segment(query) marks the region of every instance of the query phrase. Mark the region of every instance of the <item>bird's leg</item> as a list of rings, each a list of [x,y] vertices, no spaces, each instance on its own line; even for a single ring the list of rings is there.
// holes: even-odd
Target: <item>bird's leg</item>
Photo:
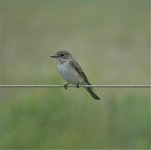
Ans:
[[[71,83],[69,82],[65,84],[64,87],[66,89],[67,89],[67,85]]]
[[[79,82],[76,86],[76,88],[79,88]]]

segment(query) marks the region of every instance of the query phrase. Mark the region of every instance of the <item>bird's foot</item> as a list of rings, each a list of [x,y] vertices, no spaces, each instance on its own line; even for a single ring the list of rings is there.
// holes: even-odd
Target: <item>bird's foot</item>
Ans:
[[[69,83],[70,85],[70,81],[68,84],[67,82],[64,86],[64,87],[66,90]]]
[[[76,86],[76,88],[79,88],[79,82]]]

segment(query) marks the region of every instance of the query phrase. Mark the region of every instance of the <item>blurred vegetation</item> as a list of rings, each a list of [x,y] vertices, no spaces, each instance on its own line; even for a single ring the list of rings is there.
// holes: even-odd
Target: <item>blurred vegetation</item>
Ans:
[[[49,0],[0,0],[0,33],[1,37],[0,62],[0,84],[65,84],[57,72],[54,60],[50,60],[49,56],[61,49],[68,49],[80,63],[92,84],[149,84],[149,53],[149,33],[149,0]],[[76,89],[74,88],[66,90],[59,88],[44,89],[36,88],[22,89],[14,88],[8,89],[0,89],[0,148],[5,149],[33,149],[59,148],[78,149],[97,149],[106,148],[110,149],[123,148],[129,149],[150,148],[150,128],[149,124],[150,114],[150,93],[149,89],[95,89],[96,93],[102,98],[102,101],[94,101],[84,89]]]

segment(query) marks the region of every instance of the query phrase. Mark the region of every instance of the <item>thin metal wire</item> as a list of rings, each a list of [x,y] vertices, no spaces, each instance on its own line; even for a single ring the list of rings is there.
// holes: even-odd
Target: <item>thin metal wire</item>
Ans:
[[[138,84],[140,85],[134,85],[130,84],[128,85],[79,85],[79,87],[89,87],[104,88],[151,88],[151,85],[142,85]],[[64,85],[0,85],[0,88],[60,88],[64,87]],[[76,87],[76,85],[70,85],[67,87]]]

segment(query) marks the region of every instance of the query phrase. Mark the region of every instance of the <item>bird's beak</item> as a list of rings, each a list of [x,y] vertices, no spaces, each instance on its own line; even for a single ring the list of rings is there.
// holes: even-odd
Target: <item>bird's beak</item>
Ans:
[[[52,58],[57,58],[59,56],[55,55],[53,56],[49,56]]]

